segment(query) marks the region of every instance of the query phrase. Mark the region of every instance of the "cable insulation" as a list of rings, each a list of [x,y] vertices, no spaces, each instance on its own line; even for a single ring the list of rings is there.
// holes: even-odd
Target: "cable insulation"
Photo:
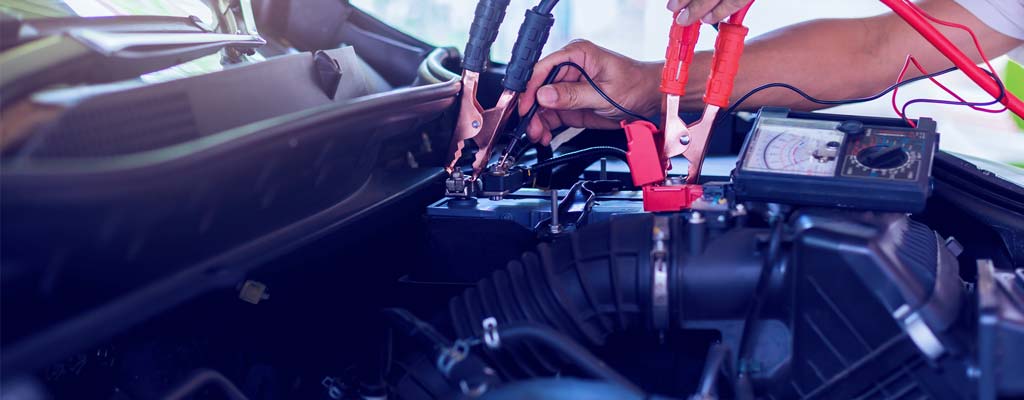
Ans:
[[[842,100],[823,100],[813,97],[802,90],[790,84],[777,82],[763,85],[753,89],[741,97],[735,102],[723,113],[719,113],[719,118],[723,118],[735,112],[746,101],[751,97],[762,91],[774,88],[783,88],[794,92],[810,102],[821,105],[834,106],[866,102],[876,100],[883,97],[897,88],[915,82],[936,77],[957,70],[956,66],[934,73],[913,78],[897,83],[874,95],[866,97]]]
[[[1002,86],[989,76],[947,38],[929,23],[927,19],[914,9],[914,7],[903,0],[880,0],[916,30],[937,49],[951,61],[984,90],[994,97],[1003,92]],[[1017,115],[1024,117],[1024,102],[1012,94],[1004,92],[1001,102]]]

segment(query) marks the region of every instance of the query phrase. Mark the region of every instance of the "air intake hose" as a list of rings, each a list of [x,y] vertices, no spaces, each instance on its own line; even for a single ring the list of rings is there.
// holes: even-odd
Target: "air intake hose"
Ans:
[[[482,320],[493,316],[500,323],[529,322],[544,324],[560,331],[589,346],[601,346],[611,333],[640,329],[655,330],[681,329],[687,321],[742,319],[757,285],[769,233],[767,229],[747,228],[730,229],[717,236],[709,235],[704,219],[683,214],[665,215],[638,214],[619,216],[539,247],[468,289],[449,303],[449,309],[456,334],[460,337],[482,337]],[[555,353],[528,344],[517,343],[508,351],[491,351],[492,365],[508,378],[548,375],[561,370],[563,363]],[[782,273],[773,273],[766,298],[778,298],[783,286]],[[769,304],[762,315],[768,317],[781,311]]]

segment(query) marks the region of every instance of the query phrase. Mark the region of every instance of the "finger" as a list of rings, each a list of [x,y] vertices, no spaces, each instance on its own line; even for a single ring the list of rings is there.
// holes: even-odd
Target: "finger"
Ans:
[[[745,0],[726,0],[715,7],[710,14],[710,17],[705,16],[705,18],[701,20],[706,23],[712,24],[720,22],[724,20],[746,5],[747,1]]]
[[[550,136],[550,131],[545,127],[543,122],[539,118],[535,118],[531,120],[527,129],[527,134],[529,139],[532,143],[536,143],[542,140],[542,138],[546,135]]]
[[[538,113],[541,120],[547,131],[549,132],[562,127],[565,126],[565,121],[561,117],[559,112],[546,109],[542,112]]]
[[[533,74],[527,84],[527,88],[520,97],[518,108],[520,115],[524,115],[533,104],[535,100],[536,92],[543,83],[552,69],[559,64],[566,62],[573,62],[582,66],[587,67],[583,65],[585,58],[585,53],[588,47],[593,45],[585,41],[575,41],[541,59],[535,66]],[[569,72],[561,72],[559,77],[554,81],[571,80],[578,79],[578,73],[575,69],[565,68]],[[593,74],[598,71],[587,71]],[[573,76],[577,76],[577,78],[570,78]]]
[[[553,136],[550,132],[546,132],[542,138],[540,142],[542,146],[549,147],[551,142],[553,138]]]
[[[666,7],[669,10],[673,12],[678,12],[685,8],[689,4],[691,0],[669,0]]]
[[[531,143],[536,143],[540,141],[543,136],[544,138],[544,133],[547,132],[548,128],[544,126],[544,122],[540,119],[535,116],[534,119],[530,120],[529,123],[526,127],[526,135]]]
[[[686,21],[679,23],[683,25],[689,25],[694,23],[706,15],[708,15],[719,2],[719,0],[692,0],[690,3],[685,9],[687,13]]]
[[[541,87],[537,92],[537,99],[542,107],[555,110],[565,110],[596,109],[605,106],[604,100],[598,95],[588,83],[584,82],[561,82]]]
[[[676,23],[682,25],[687,26],[693,24],[687,22],[690,18],[690,13],[688,9],[684,8],[676,14]]]
[[[545,128],[544,134],[541,139],[541,144],[545,146],[549,146],[550,142],[553,138],[553,130],[562,127],[564,124],[560,117],[558,112],[546,109],[538,116]]]

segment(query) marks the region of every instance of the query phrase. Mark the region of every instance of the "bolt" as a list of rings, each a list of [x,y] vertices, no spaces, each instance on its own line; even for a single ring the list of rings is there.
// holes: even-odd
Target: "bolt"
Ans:
[[[558,196],[557,190],[553,189],[551,191],[551,219],[550,230],[552,234],[557,234],[561,232],[562,228],[559,222],[558,201],[559,201]]]
[[[476,120],[473,120],[471,124],[474,129],[476,129],[480,127],[480,122]]]
[[[692,212],[689,219],[689,223],[694,224],[701,224],[705,222],[705,220],[702,214],[698,212],[694,211],[695,212]]]
[[[690,137],[688,136],[682,136],[680,139],[680,143],[683,145],[688,145],[690,141]]]
[[[726,222],[726,218],[725,215],[720,215],[719,217],[718,215],[717,221],[721,223],[725,223]]]

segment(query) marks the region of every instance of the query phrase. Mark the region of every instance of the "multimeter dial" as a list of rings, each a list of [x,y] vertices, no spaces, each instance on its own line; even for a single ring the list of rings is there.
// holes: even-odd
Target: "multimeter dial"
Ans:
[[[842,175],[849,177],[878,178],[882,179],[915,180],[919,172],[924,144],[924,140],[920,132],[906,131],[894,131],[890,132],[873,130],[868,130],[865,135],[857,137],[853,142],[845,158]]]
[[[840,149],[845,137],[843,132],[836,130],[838,123],[810,121],[800,124],[788,120],[786,124],[776,123],[766,119],[761,122],[755,132],[743,163],[743,168],[747,170],[791,175],[828,177],[835,176],[839,159]]]

